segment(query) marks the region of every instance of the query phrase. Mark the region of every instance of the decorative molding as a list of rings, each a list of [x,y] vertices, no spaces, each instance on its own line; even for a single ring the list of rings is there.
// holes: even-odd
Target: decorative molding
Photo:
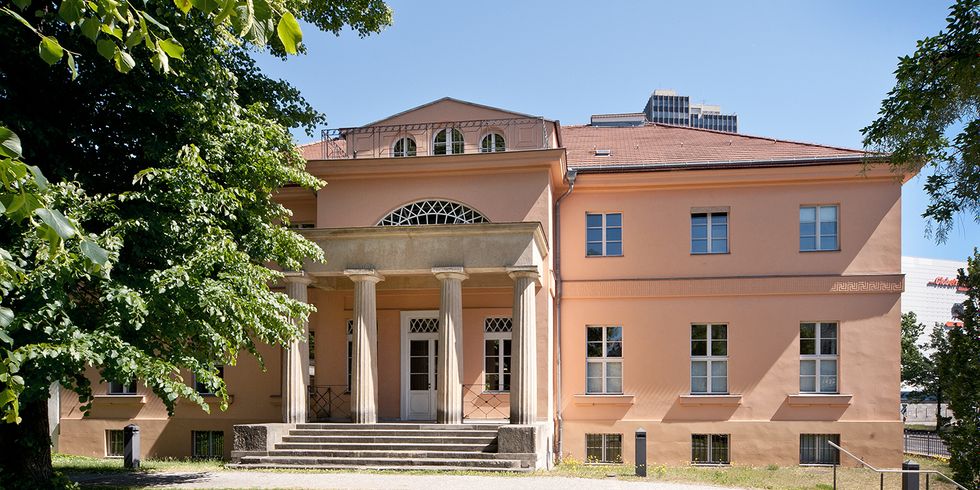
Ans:
[[[673,297],[787,295],[814,294],[899,294],[904,291],[904,275],[900,274],[887,275],[825,276],[784,276],[707,278],[591,280],[567,280],[563,282],[563,298]]]
[[[633,405],[635,402],[635,395],[631,394],[573,394],[574,404],[582,406],[599,406],[622,405]]]
[[[849,406],[851,402],[853,395],[849,394],[830,394],[808,393],[802,393],[798,394],[787,394],[787,403],[792,406]]]
[[[703,395],[691,394],[684,394],[679,396],[680,404],[684,406],[737,406],[741,404],[742,395],[738,394],[707,394]]]

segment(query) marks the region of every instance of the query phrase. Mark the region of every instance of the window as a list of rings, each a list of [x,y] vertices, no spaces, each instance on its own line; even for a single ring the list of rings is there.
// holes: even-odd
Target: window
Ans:
[[[395,142],[392,149],[392,155],[396,157],[417,156],[417,146],[415,140],[410,137],[402,137]]]
[[[433,154],[437,155],[456,154],[460,154],[464,152],[464,143],[462,133],[457,129],[451,128],[439,131],[436,135],[433,142]]]
[[[353,320],[348,318],[346,327],[347,351],[347,374],[346,378],[347,382],[347,393],[351,393],[352,369],[353,347]]]
[[[124,430],[106,430],[105,432],[106,440],[106,457],[123,457],[125,447]]]
[[[622,236],[622,213],[616,213],[600,214],[586,213],[587,242],[586,244],[587,256],[619,256],[623,255]]]
[[[483,137],[481,141],[480,152],[500,152],[505,151],[505,141],[503,135],[496,133],[490,133]]]
[[[481,223],[490,222],[481,213],[465,205],[451,201],[437,200],[424,200],[407,204],[391,212],[379,221],[378,226],[401,226],[443,224],[458,224]]]
[[[121,383],[110,380],[108,388],[108,394],[113,395],[129,395],[137,393],[135,381],[128,383]]]
[[[833,205],[825,206],[801,206],[800,211],[800,251],[832,251],[839,250],[838,239],[838,206]]]
[[[839,464],[839,451],[828,443],[840,444],[840,434],[800,434],[800,464],[815,464],[824,465]]]
[[[728,394],[727,371],[728,364],[727,343],[727,324],[693,324],[691,328],[691,394]]]
[[[721,254],[728,253],[728,212],[713,212],[711,213],[691,213],[691,254]]]
[[[622,434],[586,434],[586,462],[591,463],[622,463]]]
[[[192,431],[192,457],[203,459],[221,459],[223,456],[223,431]]]
[[[821,323],[800,323],[800,393],[837,393],[838,387],[837,323],[825,322]]]
[[[692,434],[692,464],[705,464],[714,465],[729,464],[730,460],[729,453],[729,435],[725,434]]]
[[[485,318],[485,354],[484,391],[491,392],[502,392],[510,390],[511,372],[512,336],[512,318],[498,317]]]
[[[198,381],[195,374],[195,387],[198,394],[205,395],[214,395],[214,387],[209,387],[203,382]],[[224,366],[217,366],[217,377],[223,379],[224,375]]]
[[[622,326],[587,326],[587,394],[619,394],[623,393],[622,380]]]

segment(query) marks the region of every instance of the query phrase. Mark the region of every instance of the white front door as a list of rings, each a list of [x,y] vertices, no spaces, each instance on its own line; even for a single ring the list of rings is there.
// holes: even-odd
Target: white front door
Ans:
[[[402,311],[401,316],[402,344],[401,366],[402,378],[402,406],[401,415],[403,420],[434,420],[436,415],[437,363],[438,341],[438,311]]]

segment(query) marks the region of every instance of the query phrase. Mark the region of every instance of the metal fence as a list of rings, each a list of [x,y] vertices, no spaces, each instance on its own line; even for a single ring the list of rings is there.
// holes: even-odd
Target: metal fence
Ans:
[[[467,385],[463,385],[463,419],[482,419],[493,420],[508,419],[510,416],[510,394],[507,392],[492,392],[484,391],[484,384],[471,384]]]
[[[904,453],[921,455],[933,457],[942,457],[946,458],[950,457],[950,452],[944,441],[934,432],[906,430],[904,434]]]
[[[312,422],[329,421],[346,421],[351,419],[351,403],[350,394],[346,385],[318,385],[316,386],[310,386],[309,409],[308,419]]]

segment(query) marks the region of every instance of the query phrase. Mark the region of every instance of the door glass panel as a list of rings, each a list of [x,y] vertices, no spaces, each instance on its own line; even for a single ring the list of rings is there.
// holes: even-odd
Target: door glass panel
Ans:
[[[410,340],[410,390],[424,391],[429,389],[429,361],[429,340]]]

